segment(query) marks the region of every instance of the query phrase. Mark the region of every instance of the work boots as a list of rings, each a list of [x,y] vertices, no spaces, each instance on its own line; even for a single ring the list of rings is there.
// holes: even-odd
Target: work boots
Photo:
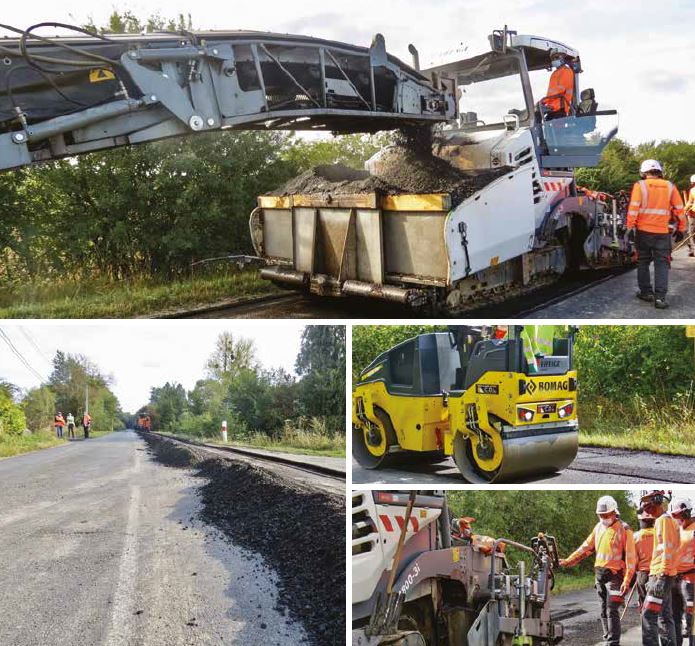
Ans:
[[[637,298],[646,302],[654,302],[655,298],[653,293],[651,292],[644,293],[644,292],[639,291],[635,294]]]
[[[664,297],[658,297],[654,299],[655,308],[660,309],[665,309],[669,307],[668,303],[667,302]]]

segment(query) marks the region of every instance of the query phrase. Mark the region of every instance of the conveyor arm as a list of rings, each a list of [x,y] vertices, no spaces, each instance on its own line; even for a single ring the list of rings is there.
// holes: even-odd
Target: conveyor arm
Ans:
[[[339,132],[374,132],[406,125],[443,122],[457,117],[455,82],[439,79],[436,88],[428,78],[386,53],[383,36],[376,35],[370,48],[306,37],[256,32],[222,32],[105,36],[88,35],[72,38],[47,38],[34,35],[34,28],[24,31],[0,25],[22,37],[0,39],[0,170],[83,153],[189,134],[224,129],[329,130]]]

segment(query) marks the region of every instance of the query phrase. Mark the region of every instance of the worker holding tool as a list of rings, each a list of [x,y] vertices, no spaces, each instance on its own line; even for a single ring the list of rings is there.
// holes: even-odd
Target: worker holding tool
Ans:
[[[685,215],[688,221],[687,240],[689,254],[688,252],[689,257],[695,257],[695,174],[690,177],[691,185],[688,194],[687,201],[685,205]]]
[[[646,595],[646,589],[653,552],[654,542],[654,527],[655,519],[645,512],[641,507],[638,511],[638,518],[640,529],[636,532],[634,536],[637,564],[636,580],[635,584],[638,595],[638,599],[640,610],[643,606]]]
[[[695,635],[692,635],[692,626],[695,576],[695,518],[692,518],[693,502],[688,498],[673,498],[669,506],[669,513],[678,523],[680,530],[680,540],[677,561],[677,576],[672,592],[673,613],[676,632],[676,646],[683,646],[683,616],[685,613],[687,632],[689,639],[689,646],[695,646]]]
[[[63,438],[63,429],[65,425],[65,419],[60,411],[54,416],[54,425],[56,433],[56,438]]]
[[[641,506],[649,515],[655,518],[654,548],[651,562],[645,602],[642,611],[642,646],[659,646],[659,619],[662,625],[662,644],[672,646],[676,645],[676,633],[672,608],[672,592],[677,572],[677,558],[680,544],[679,529],[675,519],[664,511],[668,499],[663,491],[653,490],[645,493],[640,500]]]
[[[557,50],[552,50],[550,54],[551,66],[553,70],[549,82],[548,90],[546,96],[540,100],[547,119],[563,118],[569,115],[571,111],[575,85],[574,73],[566,58],[565,54]]]
[[[596,511],[599,521],[582,545],[566,559],[560,559],[560,567],[572,567],[595,552],[595,567],[596,589],[601,601],[601,619],[604,633],[603,637],[606,646],[616,646],[620,644],[621,628],[620,609],[635,572],[636,560],[633,532],[619,519],[617,502],[610,496],[602,496],[597,502]]]
[[[654,302],[656,308],[663,309],[667,308],[668,273],[670,267],[672,234],[676,231],[676,242],[684,238],[685,222],[682,199],[678,190],[672,183],[664,179],[662,166],[657,160],[649,159],[643,161],[640,167],[641,180],[635,183],[633,187],[628,210],[627,226],[631,237],[635,240],[638,256],[638,298],[648,302]],[[654,262],[654,288],[653,290],[650,276],[650,264]]]

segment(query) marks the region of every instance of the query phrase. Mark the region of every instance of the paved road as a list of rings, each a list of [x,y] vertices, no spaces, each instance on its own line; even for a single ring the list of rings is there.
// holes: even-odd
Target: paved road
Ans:
[[[575,646],[599,646],[603,645],[600,617],[600,605],[594,587],[555,596],[552,601],[552,615],[563,623],[565,637],[563,642]],[[641,646],[641,632],[636,601],[633,597],[630,607],[626,613],[622,623],[622,631],[621,646]]]
[[[557,473],[518,481],[566,484],[657,483],[691,483],[695,469],[695,458],[663,455],[642,451],[588,447],[581,447],[576,459],[569,468]],[[365,469],[352,459],[353,483],[358,484],[372,483],[377,484],[462,484],[463,481],[452,458],[448,458],[436,464],[414,465],[410,470],[404,470],[402,466],[393,469],[375,470]]]
[[[638,300],[635,296],[637,289],[636,269],[623,274],[615,278],[532,314],[530,318],[594,319],[621,318],[674,319],[695,317],[695,259],[688,257],[686,247],[674,254],[669,280],[669,310],[656,310],[653,305]]]
[[[195,519],[199,504],[196,489],[202,482],[187,470],[164,467],[150,460],[142,442],[133,432],[123,432],[0,461],[0,537],[0,643],[16,646],[80,645],[135,646],[272,643],[284,646],[304,642],[304,630],[276,610],[276,577],[254,553],[226,543],[216,532]]]

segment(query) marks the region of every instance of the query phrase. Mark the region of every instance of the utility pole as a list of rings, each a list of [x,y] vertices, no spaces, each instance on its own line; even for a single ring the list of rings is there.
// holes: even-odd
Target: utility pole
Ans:
[[[88,414],[89,410],[89,385],[87,382],[85,392],[85,413]]]

